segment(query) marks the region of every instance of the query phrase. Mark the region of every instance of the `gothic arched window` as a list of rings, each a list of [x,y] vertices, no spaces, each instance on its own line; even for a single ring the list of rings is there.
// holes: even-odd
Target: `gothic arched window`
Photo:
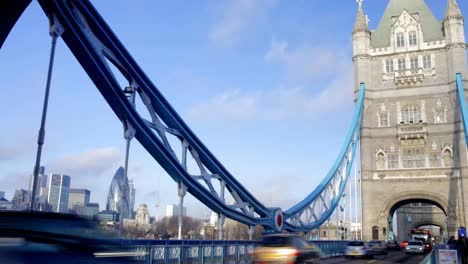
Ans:
[[[413,123],[418,123],[421,119],[422,121],[421,112],[421,107],[417,104],[408,104],[402,108],[401,115],[402,113],[402,122],[406,124]]]
[[[404,38],[404,33],[397,33],[397,46],[398,48],[403,47],[404,47],[405,43]]]
[[[398,70],[405,70],[406,68],[406,60],[404,58],[400,58],[399,60],[398,58]]]
[[[385,61],[386,72],[389,73],[394,72],[394,67],[393,60],[391,59]]]
[[[415,57],[411,57],[410,60],[410,67],[411,69],[415,69],[419,68],[419,63],[418,58],[416,55]]]
[[[398,152],[395,151],[395,146],[392,144],[390,147],[390,151],[387,156],[388,165],[388,169],[398,169],[399,167],[399,157]]]
[[[424,55],[423,58],[423,67],[426,69],[432,68],[432,64],[431,55]]]
[[[409,32],[409,44],[410,46],[414,46],[417,45],[417,38],[416,31],[413,31]]]

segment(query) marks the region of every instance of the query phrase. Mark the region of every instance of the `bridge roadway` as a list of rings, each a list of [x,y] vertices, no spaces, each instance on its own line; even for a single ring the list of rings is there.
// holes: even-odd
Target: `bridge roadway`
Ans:
[[[384,255],[377,255],[372,258],[362,259],[348,259],[344,257],[338,257],[334,258],[326,259],[320,262],[322,264],[337,264],[344,263],[349,264],[347,263],[362,264],[379,264],[402,263],[407,263],[416,264],[421,262],[427,255],[407,255],[401,251],[396,252],[392,251]]]

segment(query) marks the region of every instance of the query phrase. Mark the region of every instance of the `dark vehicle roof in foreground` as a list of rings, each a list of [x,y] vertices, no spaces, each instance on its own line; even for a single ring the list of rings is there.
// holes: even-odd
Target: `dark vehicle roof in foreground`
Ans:
[[[10,232],[17,235],[50,234],[76,237],[94,239],[108,239],[109,237],[100,232],[96,228],[96,224],[89,220],[80,217],[75,215],[45,212],[19,211],[0,211],[0,236],[8,236]]]
[[[363,246],[366,244],[364,243],[366,242],[357,240],[355,241],[351,241],[346,244],[349,246]]]

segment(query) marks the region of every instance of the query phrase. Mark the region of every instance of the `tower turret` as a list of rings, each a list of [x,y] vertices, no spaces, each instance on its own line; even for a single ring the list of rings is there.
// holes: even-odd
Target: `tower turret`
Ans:
[[[353,32],[353,56],[367,54],[370,48],[370,32],[368,26],[368,22],[366,17],[364,14],[362,7],[362,0],[357,0],[358,4],[358,10],[354,27]]]
[[[465,43],[464,24],[464,18],[461,12],[456,0],[448,0],[445,17],[443,20],[444,30],[446,40],[448,45],[449,44]]]
[[[448,0],[445,17],[443,20],[444,33],[447,46],[447,65],[449,74],[449,78],[455,78],[455,74],[459,72],[463,72],[465,76],[468,73],[464,72],[466,65],[466,47],[464,29],[464,18],[461,12],[456,0]]]
[[[370,61],[369,54],[371,39],[371,35],[370,31],[368,27],[368,21],[364,13],[362,8],[362,4],[363,0],[356,0],[358,4],[358,10],[354,27],[352,35],[353,35],[353,58],[355,73],[355,91],[359,91],[359,83],[363,82],[367,83],[370,79],[369,80],[370,72]]]

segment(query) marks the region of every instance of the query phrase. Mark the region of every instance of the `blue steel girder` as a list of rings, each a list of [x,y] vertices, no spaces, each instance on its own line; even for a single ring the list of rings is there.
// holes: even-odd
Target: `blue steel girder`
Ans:
[[[321,225],[331,214],[336,207],[344,191],[351,167],[359,136],[365,85],[361,84],[357,105],[351,128],[339,157],[327,176],[314,191],[302,201],[284,213],[278,208],[267,208],[240,184],[202,143],[190,129],[137,64],[88,0],[38,0],[45,13],[55,23],[59,23],[63,31],[61,37],[82,66],[121,122],[135,132],[134,136],[148,152],[176,182],[181,182],[191,194],[211,209],[228,217],[248,225],[262,225],[269,230],[278,232],[284,229],[290,231],[308,231]],[[137,109],[127,98],[129,90],[136,91],[130,96],[138,96],[145,107]],[[125,78],[132,89],[121,87],[116,78],[112,68],[116,68]],[[181,151],[176,153],[174,144],[169,138],[175,138]],[[190,160],[195,166],[195,173],[188,169]],[[230,200],[226,199],[225,194],[230,195]],[[148,120],[143,116],[149,116]]]
[[[89,76],[119,119],[135,130],[135,137],[151,155],[168,173],[176,182],[181,182],[187,187],[187,191],[215,212],[223,214],[230,218],[249,225],[262,225],[273,230],[277,230],[274,218],[277,208],[267,208],[243,187],[224,167],[194,134],[137,64],[98,13],[89,1],[69,0],[38,0],[41,6],[46,14],[60,23],[63,30],[62,38]],[[144,106],[137,109],[126,98],[124,89],[115,78],[116,74],[121,74],[135,91]],[[196,165],[198,172],[189,172],[187,168],[189,158]],[[180,152],[175,151],[175,145],[168,138],[175,138],[179,143]],[[226,199],[225,195],[230,195],[231,200]],[[149,115],[149,120],[144,117]],[[117,69],[118,73],[112,70]]]
[[[468,124],[468,111],[465,94],[464,93],[463,81],[461,73],[457,73],[456,76],[456,85],[458,93],[461,113],[463,125],[464,128],[465,142],[468,148],[468,134],[467,130]]]
[[[287,227],[292,226],[295,231],[307,232],[322,225],[331,215],[337,206],[343,194],[351,171],[352,165],[355,155],[356,149],[359,143],[360,131],[365,91],[365,84],[361,83],[360,87],[355,114],[352,120],[352,124],[347,136],[342,150],[335,163],[326,176],[315,190],[302,201],[285,212],[284,215]]]

